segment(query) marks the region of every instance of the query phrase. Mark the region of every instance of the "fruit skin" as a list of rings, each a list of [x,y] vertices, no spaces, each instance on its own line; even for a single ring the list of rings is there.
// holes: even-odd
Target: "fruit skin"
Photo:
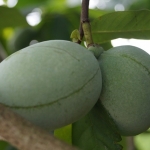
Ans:
[[[111,49],[102,53],[99,58],[99,62],[102,74],[102,91],[100,96],[100,100],[104,106],[116,123],[120,131],[121,135],[128,136],[136,135],[146,130],[150,127],[150,58],[149,54],[138,48],[131,46],[120,46]]]
[[[96,59],[93,54],[83,47],[79,45],[72,42],[60,40],[53,40],[51,41],[47,41],[32,45],[17,52],[12,55],[4,60],[0,65],[0,102],[11,108],[15,112],[16,112],[28,120],[46,129],[51,130],[58,128],[71,123],[79,119],[87,113],[94,105],[97,101],[99,97],[101,89],[102,83],[101,74],[98,61]]]
[[[93,53],[96,58],[100,58],[99,57],[104,50],[102,47],[96,44],[89,46],[88,49],[89,50]]]

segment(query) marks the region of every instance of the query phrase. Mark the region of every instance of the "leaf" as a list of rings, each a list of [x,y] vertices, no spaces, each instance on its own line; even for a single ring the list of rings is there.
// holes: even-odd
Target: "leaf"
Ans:
[[[111,41],[108,42],[100,44],[101,48],[102,46],[104,50],[108,50],[113,47],[111,43]]]
[[[69,29],[70,27],[70,23],[68,19],[67,19],[65,15],[59,14],[58,15],[52,14],[48,14],[44,16],[43,19],[39,25],[39,29],[36,37],[38,41],[42,41],[54,39],[57,39],[70,40],[70,34],[71,30]]]
[[[150,39],[150,11],[148,10],[141,10],[139,11],[129,11],[115,12],[104,15],[94,20],[91,24],[93,38],[95,43],[102,43],[107,42],[113,39],[120,38],[127,38],[146,39]]]
[[[72,31],[70,38],[71,38],[73,42],[78,42],[78,40],[82,40],[80,38],[80,34],[78,29],[76,29]]]
[[[82,149],[85,150],[120,150],[123,148],[117,142],[121,141],[121,137],[119,133],[118,132],[117,128],[113,121],[108,114],[101,104],[97,104],[87,115],[78,121],[72,124],[72,141],[73,145],[77,146]]]
[[[72,144],[72,125],[70,125],[72,124],[68,125],[64,127],[58,129],[54,131],[54,136],[61,140],[62,140],[69,144]]]
[[[0,141],[0,150],[18,150],[16,148],[12,146],[8,143],[4,141]]]
[[[10,145],[4,150],[18,150],[18,149]]]
[[[139,0],[133,3],[131,3],[131,6],[127,9],[132,10],[140,10],[141,8],[150,9],[150,1],[148,0]]]
[[[2,6],[0,6],[0,16],[1,20],[0,25],[0,30],[4,29],[2,28],[11,27],[24,26],[28,26],[28,25],[24,16],[15,8],[9,8]]]
[[[0,150],[5,150],[6,148],[9,144],[7,142],[1,141],[0,142]]]
[[[43,1],[39,0],[29,0],[31,1],[25,0],[18,0],[18,2],[16,6],[14,6],[20,8],[24,7],[28,7],[35,6],[36,7],[46,3],[48,0],[41,0]]]

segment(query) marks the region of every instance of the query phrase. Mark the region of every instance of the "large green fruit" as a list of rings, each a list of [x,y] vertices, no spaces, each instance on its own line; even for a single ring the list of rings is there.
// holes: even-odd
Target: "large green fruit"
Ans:
[[[150,58],[149,54],[138,48],[131,46],[119,46],[102,53],[99,59],[99,61],[102,73],[102,91],[100,97],[101,102],[108,111],[116,123],[119,129],[121,134],[126,136],[135,135],[140,133],[146,130],[150,127]]]
[[[77,120],[86,114],[94,105],[97,101],[99,97],[102,85],[100,68],[98,62],[92,53],[85,48],[79,45],[72,42],[60,40],[53,40],[49,41],[43,42],[30,46],[19,51],[4,60],[0,65],[0,102],[4,104],[25,118],[34,123],[42,127],[47,129],[52,130],[71,123]]]

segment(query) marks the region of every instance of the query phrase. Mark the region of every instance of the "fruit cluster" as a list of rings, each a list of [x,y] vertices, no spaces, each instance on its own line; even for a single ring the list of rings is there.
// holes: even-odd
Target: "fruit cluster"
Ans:
[[[132,46],[122,46],[111,49],[107,51],[103,51],[102,48],[90,47],[89,50],[75,43],[61,40],[51,40],[32,45],[17,52],[11,55],[0,63],[0,102],[11,108],[14,112],[18,113],[25,118],[30,121],[48,130],[53,130],[76,121],[89,112],[96,103],[100,101],[114,120],[121,134],[126,136],[139,134],[149,128],[150,124],[150,116],[149,118],[150,111],[149,107],[150,103],[150,57],[147,53],[140,49]]]

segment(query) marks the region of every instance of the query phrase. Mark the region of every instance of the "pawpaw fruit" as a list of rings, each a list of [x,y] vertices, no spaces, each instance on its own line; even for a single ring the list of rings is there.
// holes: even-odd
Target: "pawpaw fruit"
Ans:
[[[148,53],[139,48],[132,46],[118,46],[111,49],[102,53],[98,60],[99,62],[102,74],[102,91],[100,95],[100,101],[104,106],[114,120],[121,134],[125,136],[131,136],[136,135],[146,130],[150,127],[150,57]]]
[[[59,40],[52,40],[35,44],[25,48],[11,55],[0,63],[0,103],[4,104],[15,112],[19,114],[23,117],[37,125],[50,131],[55,129],[66,125],[76,121],[89,112],[91,108],[95,105],[99,97],[102,85],[101,73],[98,61],[97,60],[92,53],[85,48],[75,43],[67,41]]]

